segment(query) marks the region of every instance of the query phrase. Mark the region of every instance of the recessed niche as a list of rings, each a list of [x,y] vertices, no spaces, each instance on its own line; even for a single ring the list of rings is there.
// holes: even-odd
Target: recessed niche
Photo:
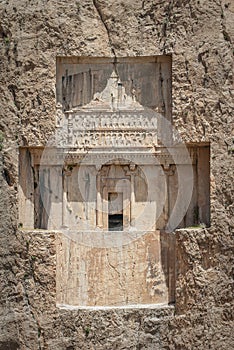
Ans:
[[[117,59],[61,57],[57,58],[57,111],[54,143],[44,148],[36,147],[21,147],[19,154],[19,221],[24,228],[39,228],[47,230],[58,230],[57,239],[57,262],[56,273],[57,303],[84,306],[114,306],[142,304],[170,303],[174,301],[175,279],[175,245],[173,231],[178,228],[194,226],[210,226],[210,162],[209,144],[192,143],[185,145],[176,139],[171,123],[171,56],[159,57],[121,58]]]

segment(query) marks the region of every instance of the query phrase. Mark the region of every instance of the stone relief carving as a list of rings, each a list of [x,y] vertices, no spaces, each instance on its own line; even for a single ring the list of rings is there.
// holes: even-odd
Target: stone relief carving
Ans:
[[[60,127],[62,126],[63,118],[64,120],[63,108],[62,104],[58,102],[56,106],[56,127]]]
[[[62,125],[62,117],[67,121],[63,123],[67,128],[63,133],[63,137],[58,137],[57,139],[60,145],[65,144],[79,148],[90,147],[127,147],[152,146],[157,145],[157,119],[153,113],[149,113],[136,101],[136,97],[133,90],[132,95],[128,96],[116,72],[113,72],[110,77],[104,90],[100,93],[95,93],[92,101],[81,108],[77,108],[65,112],[64,117],[61,104],[57,104],[57,125],[58,129]]]
[[[142,152],[137,149],[136,152],[125,152],[121,149],[113,154],[113,160],[110,152],[101,150],[100,152],[77,152],[76,149],[68,153],[62,149],[57,150],[53,149],[49,150],[42,155],[42,151],[36,148],[31,150],[33,165],[70,165],[74,165],[82,163],[84,165],[95,165],[99,169],[102,164],[114,163],[127,164],[131,161],[133,164],[152,165],[164,165],[165,167],[172,164],[178,164],[176,165],[185,164],[196,164],[198,155],[195,147],[191,147],[187,148],[188,154],[184,152],[180,148],[176,149],[176,148],[169,150],[165,148],[159,147],[154,150],[155,151]]]
[[[144,108],[140,103],[136,101],[136,92],[133,88],[131,96],[127,95],[124,87],[116,71],[114,70],[111,75],[107,82],[105,89],[100,93],[95,93],[93,99],[90,103],[83,107],[83,109],[91,109],[95,108],[96,109],[116,111],[124,110],[128,109],[129,110],[143,110]]]

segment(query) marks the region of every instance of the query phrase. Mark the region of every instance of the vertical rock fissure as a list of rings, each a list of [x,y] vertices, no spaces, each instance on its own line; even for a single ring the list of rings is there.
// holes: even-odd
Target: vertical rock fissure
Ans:
[[[221,18],[221,21],[222,33],[225,41],[229,42],[230,45],[232,45],[232,41],[230,36],[227,31],[224,21],[224,11],[222,6],[222,2],[220,1]]]
[[[167,34],[168,25],[171,21],[170,18],[171,20],[171,16],[173,5],[173,0],[171,0],[168,5],[167,7],[167,11],[165,17],[162,30],[163,34],[162,37],[164,38],[163,49],[163,53],[167,52],[166,51]]]
[[[100,19],[104,26],[107,33],[107,35],[111,51],[114,57],[116,58],[116,55],[113,45],[110,35],[108,27],[106,24],[106,22],[104,20],[102,12],[100,8],[100,6],[96,0],[93,0],[93,3],[96,10],[100,18]]]

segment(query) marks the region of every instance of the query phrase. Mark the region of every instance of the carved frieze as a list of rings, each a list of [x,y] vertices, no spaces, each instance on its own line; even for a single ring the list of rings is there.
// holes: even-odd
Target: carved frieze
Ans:
[[[69,111],[65,113],[67,122],[67,133],[62,133],[67,140],[63,139],[65,144],[79,148],[108,147],[125,147],[152,146],[157,145],[157,119],[151,115],[150,116],[139,113],[131,113],[123,112],[119,115],[111,112],[101,113],[85,113],[79,114],[79,112],[73,111]]]
[[[94,165],[98,167],[101,164],[115,163],[124,164],[128,164],[151,165],[162,165],[167,166],[171,164],[181,165],[182,164],[195,164],[197,160],[197,150],[193,147],[186,148],[176,147],[170,149],[163,147],[156,147],[153,151],[152,147],[147,150],[144,148],[140,148],[132,149],[132,151],[120,149],[114,152],[110,152],[104,148],[99,150],[81,151],[75,148],[71,149],[65,148],[48,148],[44,150],[35,148],[30,151],[32,155],[33,165],[40,165],[63,166],[64,164],[83,165]]]
[[[63,118],[61,118],[61,105],[57,104],[57,142],[61,145],[72,147],[76,147],[79,149],[85,148],[108,147],[145,147],[157,145],[157,113],[149,109],[145,109],[140,103],[136,101],[136,97],[133,90],[131,96],[128,96],[115,70],[111,75],[104,90],[100,93],[94,94],[92,101],[86,105],[64,112]],[[63,127],[61,130],[61,124]]]

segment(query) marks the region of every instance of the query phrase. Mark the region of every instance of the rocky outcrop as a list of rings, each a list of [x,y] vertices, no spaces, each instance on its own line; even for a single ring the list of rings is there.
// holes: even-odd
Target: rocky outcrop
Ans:
[[[1,105],[0,116],[0,199],[1,231],[0,260],[1,270],[0,349],[171,349],[232,349],[234,345],[232,335],[232,297],[231,252],[233,228],[233,154],[230,150],[233,142],[232,112],[233,108],[233,40],[234,32],[233,19],[234,7],[231,1],[225,0],[218,1],[208,0],[142,1],[84,0],[80,1],[28,0],[15,1],[5,0],[0,4]],[[55,89],[57,56],[144,56],[172,54],[172,69],[173,123],[185,142],[210,142],[211,150],[211,227],[206,229],[196,229],[179,230],[175,233],[177,244],[177,276],[175,308],[166,306],[160,308],[97,310],[57,309],[55,303],[55,233],[37,231],[31,232],[21,231],[17,221],[18,209],[18,146],[42,146],[54,132],[56,103]]]

